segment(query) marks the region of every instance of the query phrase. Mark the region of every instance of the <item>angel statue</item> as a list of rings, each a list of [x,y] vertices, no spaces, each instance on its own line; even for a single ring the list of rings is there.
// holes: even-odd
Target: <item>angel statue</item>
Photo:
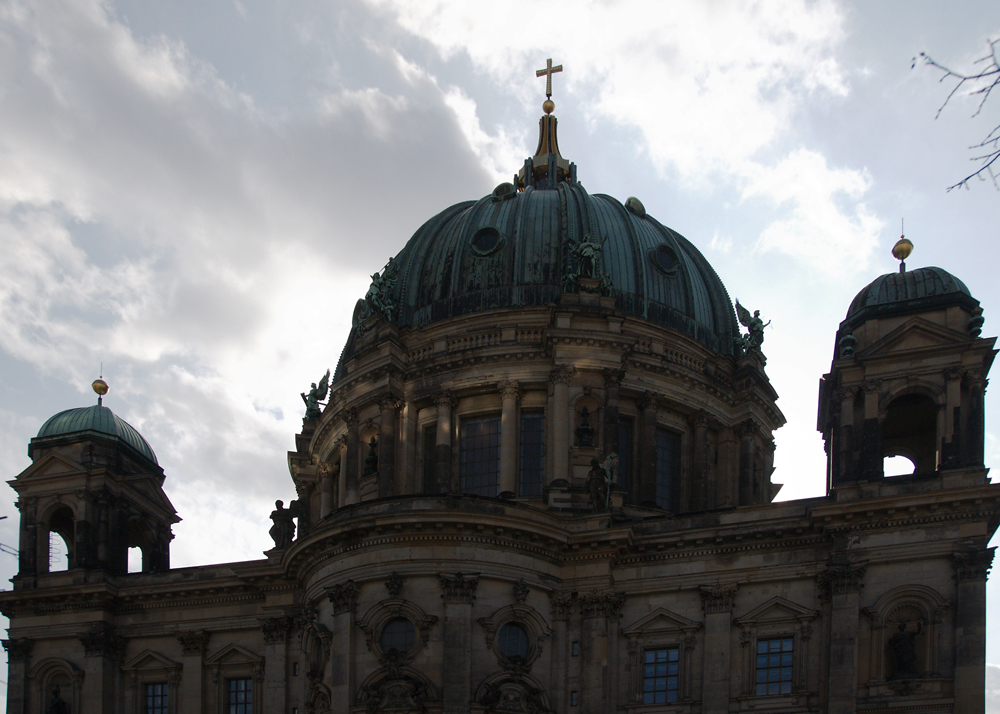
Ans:
[[[760,310],[755,310],[752,316],[748,310],[740,304],[737,298],[736,303],[736,309],[739,322],[748,329],[748,333],[742,337],[744,349],[747,352],[755,349],[759,350],[764,339],[764,328],[771,324],[771,321],[764,323],[760,316]]]
[[[304,418],[307,421],[320,417],[320,402],[327,397],[329,386],[330,371],[328,369],[318,385],[315,383],[311,383],[311,388],[308,393],[300,393],[306,407]]]

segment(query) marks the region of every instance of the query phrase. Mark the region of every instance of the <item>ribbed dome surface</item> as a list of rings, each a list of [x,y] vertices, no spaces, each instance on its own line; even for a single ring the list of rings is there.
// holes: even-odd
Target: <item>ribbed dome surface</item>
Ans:
[[[63,411],[49,418],[42,426],[37,435],[38,439],[89,432],[117,438],[142,456],[155,464],[158,464],[155,454],[148,443],[134,427],[118,417],[107,407],[95,405],[88,407],[75,408]]]
[[[523,192],[488,196],[478,201],[457,204],[429,220],[413,236],[395,260],[399,267],[398,281],[390,297],[397,307],[397,326],[421,326],[460,315],[502,308],[541,306],[556,302],[563,290],[562,277],[573,265],[570,249],[588,235],[603,243],[601,268],[612,280],[611,293],[620,311],[684,333],[717,353],[732,355],[739,338],[736,317],[727,292],[712,267],[691,243],[640,210],[631,210],[607,195],[590,195],[579,183],[565,182],[550,190],[530,188]]]
[[[932,307],[934,303],[962,303],[975,308],[978,304],[962,281],[941,268],[927,267],[905,272],[882,275],[859,292],[851,303],[846,320],[852,324],[871,317]]]

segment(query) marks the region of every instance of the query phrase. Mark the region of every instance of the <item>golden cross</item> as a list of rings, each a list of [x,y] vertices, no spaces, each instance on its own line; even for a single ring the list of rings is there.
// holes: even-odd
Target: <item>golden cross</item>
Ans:
[[[546,68],[542,69],[536,70],[536,77],[546,76],[546,94],[547,98],[551,98],[552,92],[552,74],[563,71],[562,65],[552,66],[552,59],[548,58]]]

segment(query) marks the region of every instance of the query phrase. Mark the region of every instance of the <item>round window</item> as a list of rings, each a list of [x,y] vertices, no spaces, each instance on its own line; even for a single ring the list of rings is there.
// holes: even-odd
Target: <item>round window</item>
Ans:
[[[387,623],[382,631],[380,642],[383,651],[387,653],[391,650],[395,649],[401,652],[407,652],[412,649],[415,641],[415,629],[413,623],[409,620],[405,618],[395,618]]]
[[[470,241],[474,254],[483,257],[490,255],[498,250],[502,245],[503,239],[498,229],[492,226],[488,226],[479,229],[472,237]]]
[[[506,658],[511,659],[517,657],[524,661],[527,657],[529,648],[528,636],[523,627],[515,623],[509,623],[502,626],[499,631],[497,639],[499,650]]]
[[[667,274],[671,274],[675,273],[679,265],[679,261],[675,252],[668,245],[662,244],[654,249],[651,253],[650,258],[655,267],[662,272]]]

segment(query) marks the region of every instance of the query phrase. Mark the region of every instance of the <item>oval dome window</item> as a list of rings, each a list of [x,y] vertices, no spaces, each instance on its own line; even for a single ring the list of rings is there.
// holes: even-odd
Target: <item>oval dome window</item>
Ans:
[[[470,242],[474,253],[480,257],[488,256],[499,250],[503,243],[503,238],[497,228],[491,226],[487,226],[479,229],[472,237]]]

